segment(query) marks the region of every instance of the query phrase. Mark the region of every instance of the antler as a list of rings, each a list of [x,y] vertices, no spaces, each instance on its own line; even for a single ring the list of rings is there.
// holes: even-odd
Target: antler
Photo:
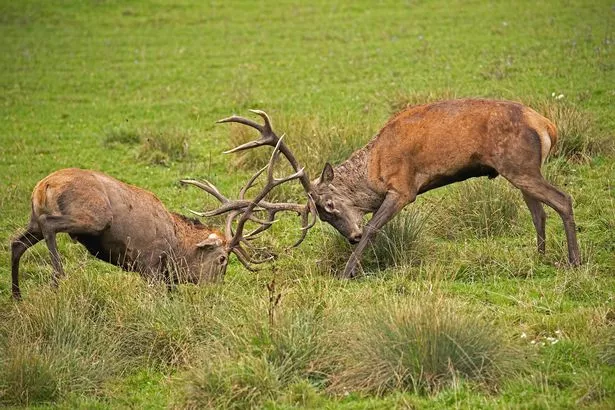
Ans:
[[[296,173],[303,171],[292,153],[286,145],[282,141],[283,136],[279,138],[273,131],[270,118],[264,111],[258,110],[249,110],[264,119],[264,124],[261,125],[249,119],[233,115],[216,122],[221,123],[234,122],[249,126],[259,131],[261,135],[259,139],[244,144],[223,153],[233,153],[265,145],[273,146],[275,150],[279,150],[287,159]],[[298,242],[293,245],[293,247],[297,246],[304,240],[308,230],[315,225],[317,218],[317,212],[316,207],[310,192],[310,181],[306,173],[304,172],[298,177],[304,189],[308,198],[308,203],[304,211],[300,212],[302,219],[302,235]],[[313,215],[312,221],[309,220],[309,214]]]
[[[242,244],[252,248],[247,241],[251,239],[256,235],[270,228],[275,221],[276,213],[283,211],[293,211],[302,216],[302,221],[307,222],[309,207],[292,203],[275,203],[262,200],[270,191],[277,186],[289,181],[302,178],[305,174],[303,168],[291,175],[283,178],[276,178],[273,173],[275,163],[279,157],[280,152],[279,145],[283,142],[280,138],[267,165],[258,171],[250,179],[240,191],[240,199],[236,200],[227,199],[210,181],[181,180],[180,183],[193,185],[202,189],[219,200],[222,204],[219,208],[206,212],[191,211],[200,216],[213,216],[228,213],[225,228],[225,232],[228,242],[228,247],[238,258],[243,265],[250,270],[254,270],[251,265],[270,261],[272,257],[256,260],[243,248]],[[250,200],[245,198],[247,192],[255,183],[257,179],[267,169],[267,179],[265,185],[255,198]],[[246,235],[242,234],[248,220],[261,225]],[[254,212],[267,212],[267,219],[259,219],[254,216]],[[304,238],[307,230],[304,230],[300,239],[294,246],[298,245]],[[233,222],[239,217],[235,232],[233,232]]]
[[[248,270],[254,270],[251,265],[265,262],[270,260],[274,256],[256,261],[241,245],[254,249],[248,242],[256,235],[270,228],[276,220],[276,213],[284,211],[292,211],[301,216],[302,223],[301,236],[292,247],[296,247],[305,239],[308,230],[315,225],[317,218],[317,212],[315,204],[310,194],[310,182],[304,168],[300,167],[293,154],[283,142],[284,135],[278,137],[272,129],[270,117],[263,111],[257,110],[249,110],[264,119],[263,126],[249,119],[237,116],[233,116],[219,120],[218,123],[234,122],[249,126],[259,131],[261,135],[259,139],[241,145],[224,153],[232,153],[266,145],[275,147],[267,165],[255,173],[241,190],[237,200],[231,200],[227,198],[209,181],[185,180],[179,182],[196,186],[213,196],[221,202],[221,206],[216,209],[205,212],[190,211],[200,216],[213,216],[228,213],[225,228],[225,234],[228,240],[228,247]],[[263,200],[273,188],[284,183],[296,179],[300,181],[308,197],[307,206],[293,203],[276,203]],[[279,158],[280,152],[286,157],[295,172],[284,178],[274,178],[274,165]],[[254,199],[246,199],[246,194],[255,184],[257,179],[267,170],[266,184]],[[248,221],[258,224],[257,228],[245,235],[243,233],[245,226]],[[255,212],[266,213],[266,217],[261,219],[254,216]],[[238,217],[236,229],[233,233],[233,224]],[[310,214],[314,216],[310,222]]]

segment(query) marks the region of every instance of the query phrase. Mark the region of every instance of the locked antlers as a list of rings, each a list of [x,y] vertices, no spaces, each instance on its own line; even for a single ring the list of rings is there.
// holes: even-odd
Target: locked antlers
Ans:
[[[228,213],[225,229],[229,248],[249,270],[254,270],[250,265],[269,261],[272,257],[259,260],[255,260],[241,245],[252,248],[248,241],[252,239],[258,234],[270,228],[275,221],[276,213],[284,211],[293,211],[302,217],[302,230],[301,237],[292,247],[298,246],[305,238],[308,230],[315,225],[317,215],[315,205],[309,193],[310,182],[303,168],[300,168],[294,156],[283,141],[283,136],[279,137],[273,132],[270,119],[265,112],[257,110],[250,110],[264,119],[264,126],[243,117],[234,116],[219,120],[218,123],[234,122],[243,124],[256,129],[260,132],[261,136],[258,140],[252,141],[225,152],[230,153],[241,151],[265,145],[275,147],[267,165],[255,173],[241,190],[237,200],[231,200],[227,198],[211,183],[207,181],[183,180],[181,182],[199,187],[216,198],[222,205],[216,209],[202,213],[194,212],[200,216],[213,216]],[[272,189],[284,183],[295,179],[299,180],[303,186],[308,198],[308,205],[303,205],[291,203],[276,203],[263,200]],[[290,163],[295,172],[285,178],[275,178],[274,173],[274,168],[281,152]],[[257,180],[266,170],[266,183],[258,194],[252,199],[246,199],[246,194],[255,184]],[[259,226],[247,234],[242,233],[248,220]],[[238,217],[235,233],[233,231],[233,224]],[[265,218],[258,218],[255,214],[266,214]],[[314,215],[311,221],[309,214]]]

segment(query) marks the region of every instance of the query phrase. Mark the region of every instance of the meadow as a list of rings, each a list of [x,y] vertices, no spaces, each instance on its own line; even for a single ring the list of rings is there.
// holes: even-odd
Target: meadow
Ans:
[[[366,409],[417,408],[615,408],[615,8],[608,1],[342,1],[232,1],[0,0],[0,406],[39,408],[315,408]],[[200,190],[179,185],[180,178],[208,179],[231,197],[268,156],[266,147],[241,155],[225,155],[221,152],[256,136],[239,126],[216,125],[214,121],[232,114],[250,116],[249,109],[264,109],[310,175],[316,177],[327,160],[337,164],[370,139],[393,113],[409,105],[456,97],[498,98],[524,102],[555,121],[561,138],[543,169],[546,177],[573,197],[582,259],[580,268],[567,267],[565,238],[560,217],[548,208],[546,255],[536,253],[534,227],[519,192],[502,179],[477,179],[432,191],[420,197],[384,229],[365,257],[362,276],[354,280],[336,279],[352,249],[331,227],[319,222],[299,248],[285,249],[298,236],[299,220],[286,215],[261,241],[281,256],[253,274],[233,259],[223,284],[201,286],[183,285],[170,295],[164,286],[149,286],[137,276],[96,260],[63,235],[58,244],[67,275],[57,291],[50,287],[51,265],[44,243],[32,248],[22,259],[22,302],[10,299],[10,239],[28,223],[31,192],[36,182],[59,167],[93,168],[154,192],[171,210],[185,214],[217,205]],[[297,184],[280,189],[275,198],[303,199]],[[221,227],[221,218],[204,221]]]

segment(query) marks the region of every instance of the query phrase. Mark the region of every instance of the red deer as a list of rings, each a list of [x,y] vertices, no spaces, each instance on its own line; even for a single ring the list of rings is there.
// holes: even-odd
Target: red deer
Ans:
[[[393,116],[367,145],[356,151],[344,162],[334,168],[327,162],[319,178],[311,182],[305,174],[300,181],[310,197],[309,209],[316,208],[320,219],[329,223],[352,243],[357,245],[347,263],[343,275],[348,278],[354,276],[363,251],[377,231],[420,194],[436,188],[475,177],[486,176],[493,179],[500,174],[521,191],[531,214],[536,231],[538,253],[545,253],[545,225],[546,215],[542,204],[547,204],[562,217],[567,240],[569,263],[574,266],[581,264],[571,197],[545,180],[541,173],[541,166],[557,140],[557,131],[553,123],[530,108],[516,102],[475,99],[458,99],[410,107]],[[286,146],[273,131],[269,117],[263,111],[252,111],[263,118],[264,126],[242,117],[234,116],[217,121],[240,123],[257,129],[261,135],[260,139],[242,145],[226,152],[235,152],[263,145],[280,145],[280,150],[297,170],[298,164]],[[363,216],[373,212],[372,218],[362,227]]]
[[[93,256],[129,271],[139,272],[144,278],[165,282],[169,286],[179,283],[197,283],[222,279],[226,271],[229,255],[232,251],[244,265],[251,269],[250,263],[260,263],[266,260],[255,260],[240,246],[245,240],[242,228],[232,232],[232,225],[235,218],[241,216],[249,220],[258,220],[251,215],[254,206],[237,211],[227,218],[226,234],[206,227],[197,220],[169,212],[154,194],[96,171],[69,168],[57,171],[42,179],[35,187],[32,196],[30,221],[25,232],[12,240],[12,296],[20,300],[21,294],[18,280],[20,259],[27,249],[44,239],[50,252],[53,269],[52,283],[56,286],[64,273],[56,243],[56,233],[67,232],[72,239],[82,244]],[[268,204],[275,212],[298,209],[295,204]],[[208,183],[185,179],[186,184],[199,185]],[[263,196],[271,189],[272,185],[266,185]],[[264,221],[259,232],[268,228]],[[267,204],[261,204],[258,209],[263,209]],[[219,198],[226,199],[217,191]]]

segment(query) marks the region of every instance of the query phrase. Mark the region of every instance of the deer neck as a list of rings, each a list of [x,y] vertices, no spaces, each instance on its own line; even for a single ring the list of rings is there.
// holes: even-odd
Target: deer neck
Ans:
[[[373,212],[377,210],[385,197],[370,188],[368,178],[368,164],[370,144],[356,151],[344,162],[334,168],[334,185],[345,197],[349,198],[356,207],[367,213]]]
[[[180,214],[170,213],[173,219],[176,238],[175,251],[178,252],[183,253],[185,249],[189,249],[193,245],[199,242],[199,239],[202,235],[201,230],[206,229],[198,220],[190,218]]]

